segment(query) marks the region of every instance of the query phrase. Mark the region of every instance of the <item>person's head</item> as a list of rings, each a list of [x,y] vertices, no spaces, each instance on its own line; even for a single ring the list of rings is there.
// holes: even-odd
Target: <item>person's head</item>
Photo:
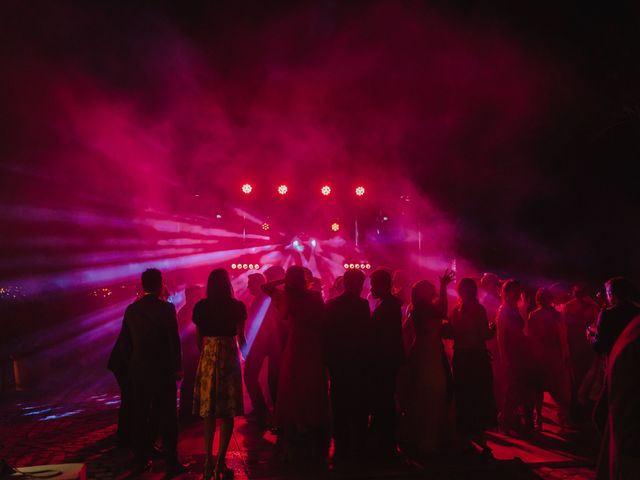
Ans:
[[[370,278],[371,288],[371,293],[373,297],[379,299],[391,293],[392,281],[392,277],[389,271],[385,269],[377,269],[372,273]]]
[[[264,273],[267,282],[271,282],[280,280],[284,279],[285,275],[285,271],[282,267],[278,265],[274,265],[266,269]]]
[[[308,283],[307,276],[303,267],[295,265],[290,267],[286,270],[285,277],[285,289],[293,291],[303,291],[307,289]]]
[[[185,293],[185,302],[188,304],[193,304],[200,300],[202,296],[202,290],[201,286],[197,285],[191,285],[186,288]]]
[[[365,280],[365,274],[359,270],[351,269],[346,271],[343,278],[344,286],[345,291],[359,296],[361,294]]]
[[[344,280],[344,276],[340,276],[336,277],[332,286],[331,291],[332,296],[336,296],[340,295],[345,292]]]
[[[435,286],[430,282],[426,280],[421,280],[414,284],[411,291],[411,303],[414,308],[417,307],[433,304],[434,299],[437,295]]]
[[[484,273],[480,280],[480,286],[483,291],[490,293],[494,295],[497,295],[499,291],[499,277],[492,273]]]
[[[503,302],[509,305],[513,306],[517,306],[522,290],[520,283],[517,281],[512,279],[507,281],[503,284],[502,291],[502,298]]]
[[[573,297],[578,299],[586,297],[588,294],[588,287],[586,283],[583,282],[579,282],[572,286],[572,293]]]
[[[260,273],[253,273],[248,276],[247,283],[247,288],[252,296],[258,296],[261,292],[261,288],[260,290],[261,285],[265,284],[266,282],[265,276]]]
[[[633,283],[624,277],[613,277],[605,282],[605,291],[608,303],[613,306],[625,302],[637,300],[638,293]]]
[[[552,304],[557,305],[561,305],[567,302],[570,298],[569,289],[565,284],[559,282],[553,284],[548,288],[552,296]]]
[[[145,294],[151,294],[159,296],[162,292],[163,283],[161,271],[155,268],[151,268],[144,271],[141,276],[142,287]]]
[[[206,290],[207,298],[211,300],[222,301],[229,301],[233,296],[233,291],[230,279],[227,271],[223,268],[216,268],[209,275],[207,283],[207,288]]]
[[[314,279],[313,272],[307,267],[303,267],[304,272],[307,283],[308,289],[313,283]]]
[[[457,291],[460,299],[462,303],[467,303],[472,301],[477,300],[478,290],[476,282],[470,278],[464,278],[459,282]]]
[[[542,307],[550,307],[553,303],[553,295],[551,291],[545,288],[539,288],[536,293],[535,300],[537,306]]]

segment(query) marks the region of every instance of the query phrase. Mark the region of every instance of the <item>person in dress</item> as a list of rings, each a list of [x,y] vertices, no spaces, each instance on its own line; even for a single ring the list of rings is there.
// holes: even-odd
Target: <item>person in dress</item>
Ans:
[[[322,348],[322,329],[324,321],[325,307],[321,294],[310,289],[312,278],[308,278],[302,266],[291,266],[286,270],[285,279],[266,283],[262,288],[283,314],[289,332],[281,361],[275,416],[275,420],[279,433],[279,445],[283,460],[301,465],[318,465],[324,463],[326,455],[326,436],[328,420],[328,386]],[[284,290],[277,288],[284,282]]]
[[[527,335],[531,349],[536,374],[535,379],[535,420],[536,430],[542,431],[542,412],[544,391],[549,392],[552,398],[558,407],[558,418],[561,429],[565,429],[569,411],[570,397],[569,364],[568,358],[562,353],[569,350],[563,346],[563,337],[561,333],[561,313],[552,305],[553,297],[551,291],[541,287],[536,294],[536,300],[537,308],[529,314],[527,325]]]
[[[461,280],[458,286],[459,301],[449,315],[449,320],[444,329],[445,336],[454,340],[453,367],[454,391],[456,410],[456,429],[461,436],[472,441],[482,448],[483,453],[491,453],[486,441],[485,430],[497,425],[496,409],[493,386],[491,361],[486,342],[495,335],[495,324],[489,323],[485,308],[479,303],[477,285],[473,279],[466,278]]]
[[[408,453],[417,457],[446,452],[452,442],[453,427],[451,421],[452,377],[442,342],[442,323],[447,315],[447,285],[454,280],[454,272],[446,270],[440,281],[439,294],[431,282],[424,280],[418,282],[413,286],[411,294],[410,320],[413,324],[416,334],[415,342],[409,356],[411,386],[407,409],[406,420],[409,427],[408,436]]]
[[[241,370],[238,343],[243,350],[245,344],[244,329],[247,313],[245,305],[233,297],[233,292],[228,273],[222,267],[211,271],[208,279],[205,298],[196,304],[193,311],[193,322],[196,326],[201,349],[200,358],[196,374],[194,394],[193,411],[204,419],[204,443],[205,455],[204,478],[209,479],[212,475],[216,478],[233,476],[233,471],[227,467],[225,460],[234,426],[234,418],[244,414]],[[216,419],[221,419],[219,450],[214,468],[212,448],[216,425]]]
[[[509,432],[522,433],[527,433],[533,429],[533,407],[532,366],[533,362],[527,337],[524,332],[525,323],[519,311],[518,304],[521,293],[521,287],[518,281],[508,280],[503,284],[502,293],[503,302],[498,311],[496,323],[500,355],[503,365],[506,382],[505,396],[499,418],[502,429]]]

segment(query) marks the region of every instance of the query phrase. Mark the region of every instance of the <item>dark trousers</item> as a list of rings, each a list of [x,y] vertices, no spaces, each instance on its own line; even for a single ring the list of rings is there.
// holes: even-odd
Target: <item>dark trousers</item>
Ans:
[[[177,439],[178,435],[177,416],[176,387],[175,377],[171,376],[152,377],[143,375],[134,375],[133,380],[134,406],[133,451],[136,459],[143,461],[147,459],[153,447],[156,432],[155,425],[159,428],[163,447],[168,463],[177,460]]]
[[[363,373],[339,369],[331,369],[330,373],[331,385],[331,401],[333,417],[334,451],[334,460],[351,460],[361,458],[365,448],[368,424],[367,383]]]
[[[273,403],[275,404],[277,395],[279,368],[279,356],[274,352],[270,352],[265,348],[254,344],[245,362],[244,369],[244,382],[251,401],[254,413],[260,416],[265,416],[268,411],[266,402],[259,380],[259,375],[265,359],[268,359],[268,369],[267,376],[270,395]]]
[[[395,394],[398,369],[390,368],[378,368],[375,372],[371,384],[371,436],[379,453],[383,455],[391,455],[396,453],[396,415]]]
[[[118,416],[117,437],[117,442],[119,446],[126,447],[131,446],[132,442],[133,412],[134,408],[133,399],[133,388],[130,376],[125,373],[114,373],[114,374],[120,390],[120,404]]]

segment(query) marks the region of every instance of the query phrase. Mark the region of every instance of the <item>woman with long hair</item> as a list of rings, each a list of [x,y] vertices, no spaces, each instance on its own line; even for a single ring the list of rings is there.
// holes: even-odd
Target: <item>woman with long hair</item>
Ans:
[[[458,303],[451,311],[448,324],[444,330],[444,336],[453,339],[454,344],[453,365],[453,373],[456,410],[456,429],[461,436],[475,443],[483,449],[483,453],[490,453],[484,434],[486,429],[495,426],[497,421],[490,358],[486,343],[495,334],[495,329],[489,324],[485,308],[478,302],[478,287],[472,278],[463,278],[458,285]]]
[[[245,346],[244,329],[247,313],[245,305],[233,297],[233,292],[229,276],[225,269],[219,268],[212,271],[209,275],[206,292],[206,298],[196,304],[193,311],[193,323],[196,325],[201,353],[196,375],[193,411],[204,419],[204,443],[205,453],[204,480],[210,479],[213,475],[215,479],[233,477],[233,471],[226,466],[225,458],[233,431],[235,417],[244,415],[241,371],[238,344],[239,342],[241,351]],[[216,425],[216,418],[221,420],[219,449],[216,463],[213,462],[212,448]]]
[[[447,285],[454,279],[454,273],[448,270],[441,276],[439,293],[431,282],[424,280],[418,282],[412,287],[409,315],[415,330],[415,341],[409,357],[410,381],[406,420],[408,437],[406,448],[411,455],[420,457],[445,452],[452,442],[452,435],[450,419],[451,391],[451,374],[442,342],[442,323],[447,314]]]

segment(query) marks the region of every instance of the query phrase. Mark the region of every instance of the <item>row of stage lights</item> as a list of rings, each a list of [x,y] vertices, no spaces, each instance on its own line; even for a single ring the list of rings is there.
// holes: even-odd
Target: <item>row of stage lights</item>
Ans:
[[[231,265],[231,269],[236,270],[258,270],[260,269],[260,265],[251,263],[250,264],[242,263],[232,263]]]
[[[254,189],[253,185],[249,183],[246,183],[241,186],[241,190],[243,194],[248,195],[252,193]],[[277,193],[282,196],[286,195],[289,191],[287,184],[280,184],[276,189]],[[332,188],[328,185],[321,186],[320,193],[324,196],[329,196],[332,192]],[[364,196],[365,192],[365,188],[362,186],[357,186],[354,191],[355,195],[359,197]]]
[[[370,263],[346,263],[343,265],[346,270],[355,269],[366,270],[370,270],[372,267]]]

